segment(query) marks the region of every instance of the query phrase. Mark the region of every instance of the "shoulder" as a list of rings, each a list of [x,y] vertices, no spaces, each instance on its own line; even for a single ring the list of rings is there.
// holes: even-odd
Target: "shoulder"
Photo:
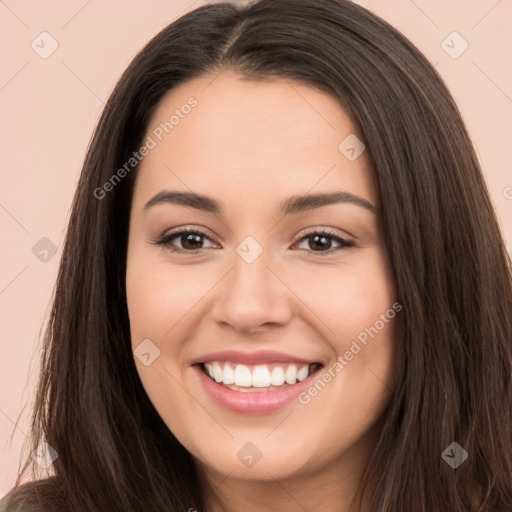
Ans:
[[[67,508],[61,494],[57,479],[54,477],[44,479],[38,480],[20,485],[14,488],[5,496],[0,501],[0,512],[64,512]]]

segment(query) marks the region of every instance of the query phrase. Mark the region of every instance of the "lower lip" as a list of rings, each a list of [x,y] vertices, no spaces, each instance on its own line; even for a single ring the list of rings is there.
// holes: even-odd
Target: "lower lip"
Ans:
[[[317,374],[318,370],[309,375],[306,379],[295,384],[287,386],[283,388],[270,391],[241,392],[229,389],[213,380],[205,374],[200,365],[194,365],[193,368],[197,373],[202,384],[213,399],[217,404],[226,409],[234,412],[246,414],[267,414],[281,409],[297,400],[297,396],[309,386],[312,379]]]

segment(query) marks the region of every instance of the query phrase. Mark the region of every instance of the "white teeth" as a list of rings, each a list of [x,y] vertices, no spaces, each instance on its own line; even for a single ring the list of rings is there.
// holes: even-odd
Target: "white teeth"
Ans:
[[[233,368],[229,365],[227,363],[224,367],[223,379],[223,383],[226,384],[230,385],[235,383],[235,376]]]
[[[297,379],[298,381],[302,381],[308,377],[309,373],[309,366],[307,365],[303,365],[297,372]]]
[[[285,375],[283,369],[280,367],[276,367],[272,370],[271,379],[271,384],[274,386],[279,386],[284,384],[285,380]]]
[[[292,364],[290,364],[286,370],[285,375],[285,379],[288,384],[295,384],[297,379],[297,369],[296,365]]]
[[[234,386],[238,391],[249,391],[249,388],[260,388],[263,392],[264,388],[269,388],[273,389],[285,385],[292,385],[304,380],[309,376],[310,370],[310,365],[306,364],[299,367],[295,364],[284,364],[280,366],[274,364],[270,372],[268,365],[262,364],[250,368],[243,364],[239,364],[228,362],[211,361],[203,364],[207,374],[218,383],[230,386]]]
[[[250,369],[244,365],[238,364],[235,369],[234,375],[235,381],[235,385],[238,386],[250,387],[252,384],[252,377]]]
[[[223,378],[223,371],[220,366],[221,365],[217,362],[213,362],[213,366],[214,378],[217,383],[222,382]]]
[[[254,368],[252,375],[252,387],[270,387],[271,382],[270,374],[267,365],[259,365]]]

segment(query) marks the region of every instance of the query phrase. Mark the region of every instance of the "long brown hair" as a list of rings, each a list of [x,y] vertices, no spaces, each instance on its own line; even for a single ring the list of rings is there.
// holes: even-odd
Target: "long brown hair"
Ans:
[[[389,405],[379,439],[361,483],[374,512],[480,512],[512,508],[512,288],[511,265],[476,156],[460,114],[441,78],[421,53],[393,27],[360,6],[344,0],[262,0],[244,8],[230,4],[214,4],[195,9],[164,29],[137,55],[119,81],[104,110],[89,147],[74,200],[44,345],[41,374],[33,420],[31,451],[44,440],[57,451],[53,476],[37,483],[18,485],[12,490],[9,510],[31,510],[172,511],[205,510],[209,498],[192,456],[171,433],[150,402],[139,379],[132,355],[125,291],[127,232],[135,169],[100,200],[94,195],[142,143],[149,119],[166,92],[200,75],[231,69],[248,80],[282,77],[315,86],[334,96],[357,123],[365,140],[381,197],[383,226],[400,304],[398,386]],[[467,451],[468,459],[455,470],[441,456],[454,441]],[[29,457],[20,471],[20,478],[32,464]]]

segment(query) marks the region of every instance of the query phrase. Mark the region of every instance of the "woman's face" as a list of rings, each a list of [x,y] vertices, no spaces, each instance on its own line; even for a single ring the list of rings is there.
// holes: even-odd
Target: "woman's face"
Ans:
[[[393,388],[394,315],[399,311],[378,212],[379,200],[359,132],[334,98],[313,88],[288,81],[250,82],[226,71],[218,76],[205,76],[178,87],[164,98],[150,123],[135,186],[130,221],[126,284],[134,358],[143,386],[164,422],[207,472],[247,480],[265,480],[308,475],[331,468],[357,468],[368,455]],[[185,229],[200,233],[179,235]]]

